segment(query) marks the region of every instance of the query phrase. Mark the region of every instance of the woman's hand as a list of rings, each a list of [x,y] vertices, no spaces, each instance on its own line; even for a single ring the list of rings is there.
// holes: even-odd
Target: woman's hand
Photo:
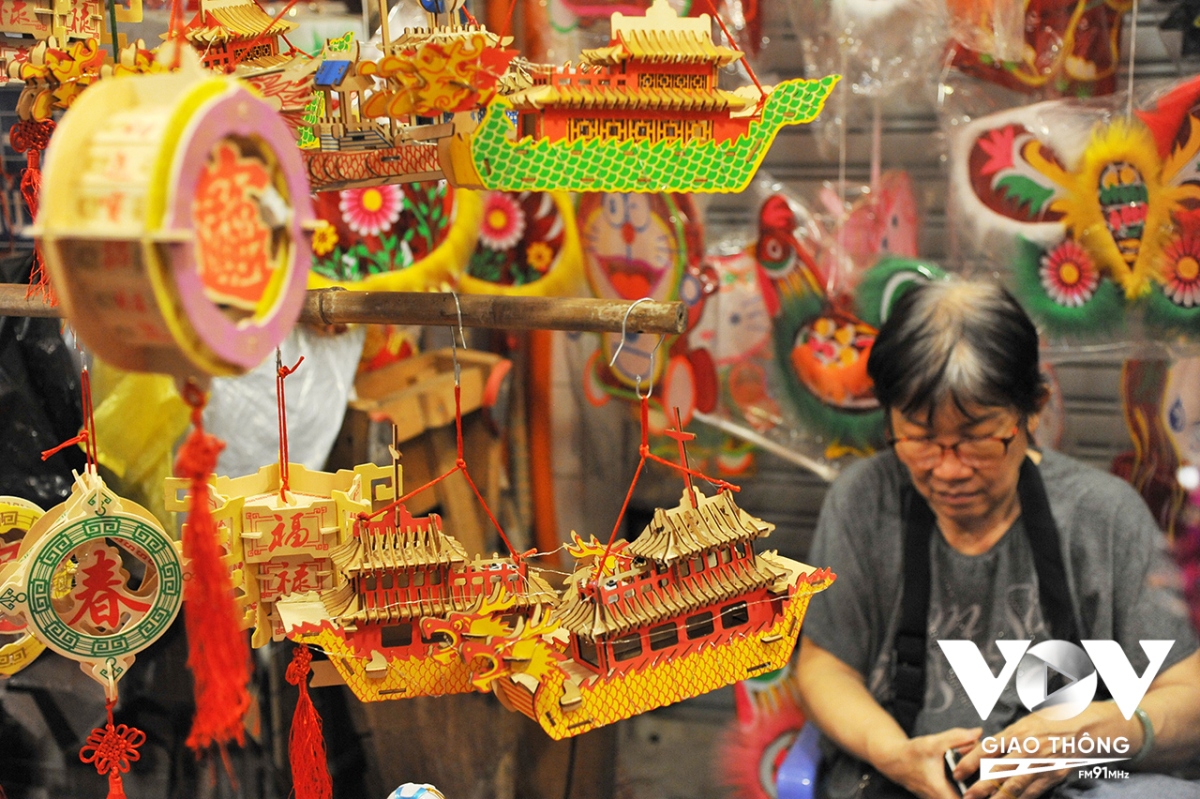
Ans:
[[[958,794],[945,776],[945,752],[949,749],[960,749],[976,745],[983,729],[954,728],[943,732],[897,741],[891,739],[885,744],[872,746],[869,742],[869,760],[885,776],[923,799],[957,799]]]

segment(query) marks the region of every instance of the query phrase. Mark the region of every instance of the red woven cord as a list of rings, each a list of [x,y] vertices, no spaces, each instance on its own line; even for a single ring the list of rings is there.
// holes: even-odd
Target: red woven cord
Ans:
[[[55,127],[53,120],[20,120],[10,128],[10,143],[14,151],[26,154],[27,164],[20,181],[21,194],[28,208],[31,222],[35,219],[38,212],[41,182],[40,155],[47,147]],[[57,300],[50,285],[40,246],[35,244],[34,262],[26,298],[41,295],[45,303],[52,306],[57,305]]]
[[[121,774],[129,771],[131,763],[141,758],[138,749],[146,740],[145,732],[124,724],[114,725],[112,710],[115,702],[107,702],[107,722],[104,727],[96,728],[90,733],[79,753],[81,762],[94,764],[99,775],[107,774],[109,784],[108,799],[126,799]]]
[[[59,452],[71,446],[87,442],[89,437],[88,432],[85,428],[77,435],[64,441],[58,445],[50,449],[42,451],[41,458],[44,462]]]
[[[284,382],[287,377],[296,371],[304,359],[304,355],[290,368],[282,365],[280,352],[277,348],[277,380],[276,384],[279,433],[280,498],[284,503],[288,502],[286,493],[289,489],[289,460],[285,387]]]
[[[593,579],[598,579],[601,575],[601,571],[610,553],[624,517],[647,460],[651,460],[664,465],[686,476],[701,479],[712,484],[720,491],[740,491],[739,487],[718,478],[714,478],[704,473],[667,460],[651,453],[649,446],[649,394],[641,398],[640,414],[641,436],[641,443],[639,447],[640,459],[625,499],[613,528],[607,545],[601,558],[597,561]]]
[[[457,455],[456,464],[446,472],[388,504],[369,514],[360,514],[359,518],[360,522],[378,518],[400,506],[412,497],[434,486],[457,472],[462,471],[471,489],[514,560],[523,557],[516,551],[470,475],[464,456],[464,439],[462,430],[461,387],[457,382],[454,388],[455,404],[455,420]]]
[[[326,748],[322,730],[322,722],[311,700],[307,683],[312,656],[308,646],[301,643],[294,648],[292,661],[287,668],[285,678],[289,683],[297,686],[299,694],[292,722],[289,743],[289,754],[295,799],[332,799],[332,781],[327,767]]]
[[[184,556],[189,562],[192,577],[184,583],[185,620],[189,646],[188,664],[193,673],[196,714],[186,745],[198,752],[213,744],[242,743],[244,736],[242,719],[251,702],[247,688],[250,662],[247,641],[239,626],[231,578],[218,539],[218,531],[210,510],[208,481],[224,443],[203,431],[202,412],[205,402],[203,394],[194,383],[189,382],[184,391],[184,398],[192,408],[193,430],[177,456],[176,473],[191,480],[189,514],[184,529]]]
[[[81,372],[81,404],[83,419],[83,428],[79,434],[40,454],[43,462],[59,452],[71,446],[83,443],[89,471],[96,472],[97,462],[95,426],[90,385],[90,378],[88,368],[84,367]]]
[[[718,478],[711,477],[702,472],[686,467],[665,459],[657,455],[651,453],[647,455],[647,459],[657,462],[666,466],[685,475],[703,480],[710,483],[719,491],[727,491],[740,492],[740,487]]]

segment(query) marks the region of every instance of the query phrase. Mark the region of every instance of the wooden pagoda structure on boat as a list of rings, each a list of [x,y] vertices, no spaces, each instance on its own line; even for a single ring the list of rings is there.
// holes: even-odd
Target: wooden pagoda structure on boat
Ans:
[[[792,563],[771,553],[756,556],[751,542],[770,533],[774,526],[750,515],[735,504],[731,491],[705,497],[689,487],[679,507],[657,510],[646,529],[625,551],[632,559],[630,568],[594,582],[573,580],[556,615],[571,635],[571,654],[577,662],[598,674],[639,670],[667,653],[676,654],[729,642],[734,637],[766,629],[778,616],[782,600],[797,575]]]
[[[440,636],[424,637],[420,622],[470,612],[487,599],[501,593],[513,599],[505,611],[517,617],[532,614],[540,605],[553,606],[559,594],[522,559],[509,557],[469,558],[461,542],[443,532],[440,516],[413,517],[403,505],[377,519],[358,523],[356,535],[329,555],[341,579],[339,587],[319,594],[319,608],[305,599],[281,609],[291,638],[319,645],[327,652],[342,680],[364,701],[475,691],[467,664]]]
[[[279,38],[296,28],[296,24],[286,20],[274,20],[253,0],[200,0],[199,11],[184,30],[189,43],[200,54],[202,63],[206,68],[218,71],[231,71],[238,66],[247,69],[263,69],[283,66],[291,57],[280,52]]]

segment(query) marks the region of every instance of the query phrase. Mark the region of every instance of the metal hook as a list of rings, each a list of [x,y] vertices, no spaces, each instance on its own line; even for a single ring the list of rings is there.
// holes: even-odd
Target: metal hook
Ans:
[[[620,341],[609,362],[609,367],[613,368],[624,346],[627,335],[628,320],[631,313],[639,304],[646,302],[653,302],[652,298],[644,297],[632,302],[627,309],[622,322]],[[661,345],[664,337],[660,335],[655,346],[651,351],[649,357],[649,372],[648,389],[645,397],[641,393],[642,375],[636,375],[635,393],[639,399],[647,399],[652,395],[653,385],[653,377],[655,366],[655,354]]]
[[[454,367],[454,382],[456,387],[461,385],[461,375],[460,366],[457,355],[457,346],[453,329],[451,330],[452,351],[452,355]],[[465,333],[463,327],[462,314],[460,302],[456,292],[450,291],[456,306],[458,325],[458,332],[464,349],[467,349],[467,344],[465,340]]]
[[[469,348],[465,339],[465,332],[461,307],[457,293],[453,291],[450,291],[455,302],[458,325],[459,338],[464,349]]]
[[[629,316],[633,309],[643,302],[652,302],[653,300],[648,297],[644,297],[633,302],[627,309],[622,322],[620,341],[609,362],[609,368],[613,367],[623,348],[627,335],[627,329]]]

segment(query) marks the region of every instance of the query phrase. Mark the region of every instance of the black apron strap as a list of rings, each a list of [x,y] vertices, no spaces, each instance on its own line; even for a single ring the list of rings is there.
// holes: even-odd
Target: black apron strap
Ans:
[[[930,542],[936,523],[933,512],[912,485],[908,483],[902,490],[902,506],[904,515],[903,568],[901,615],[894,642],[892,673],[893,702],[890,711],[905,732],[910,736],[925,699],[927,630],[931,590]]]
[[[1040,469],[1027,457],[1021,465],[1018,488],[1023,523],[1031,549],[1038,581],[1041,613],[1054,639],[1079,643],[1080,638],[1069,588],[1058,529],[1052,516]]]
[[[910,737],[925,699],[928,620],[931,591],[930,543],[936,523],[933,511],[910,483],[902,488],[901,500],[904,515],[903,578],[901,593],[901,614],[894,645],[892,663],[892,700],[889,711]],[[1041,611],[1053,638],[1078,643],[1080,639],[1068,585],[1059,536],[1038,467],[1027,457],[1021,466],[1018,487],[1022,522],[1031,547],[1038,584]]]

